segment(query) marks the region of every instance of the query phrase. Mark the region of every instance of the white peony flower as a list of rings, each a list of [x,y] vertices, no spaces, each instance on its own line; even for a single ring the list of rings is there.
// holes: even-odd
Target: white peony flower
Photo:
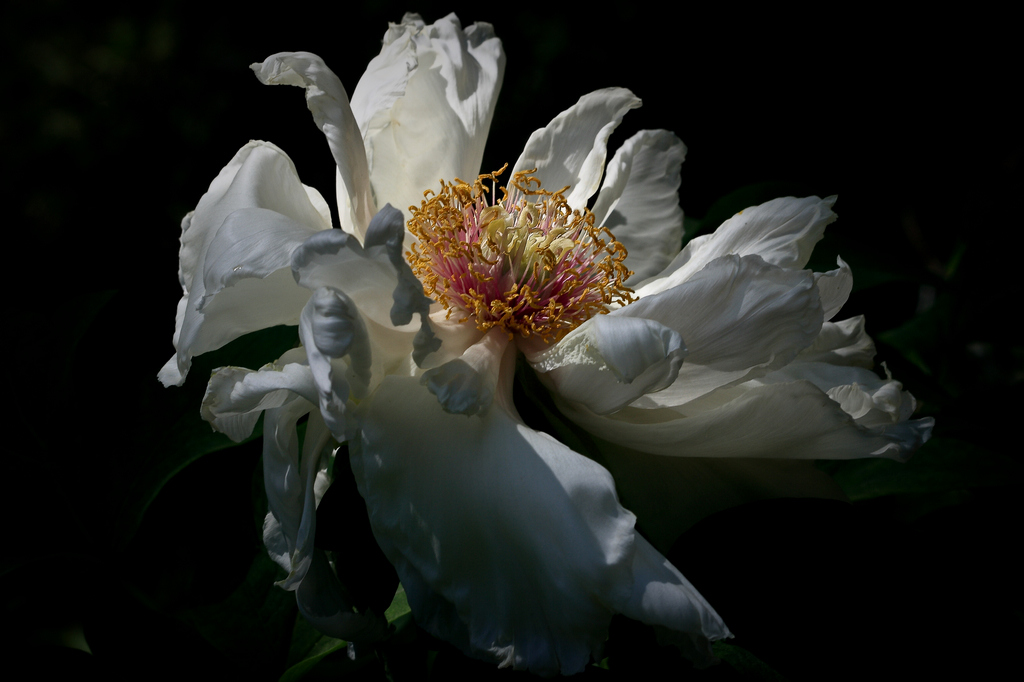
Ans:
[[[625,142],[605,168],[607,137],[639,100],[624,88],[592,92],[532,135],[511,172],[477,176],[503,73],[504,51],[488,23],[462,28],[454,14],[428,26],[415,14],[394,25],[349,100],[338,78],[314,54],[281,52],[252,67],[263,83],[300,85],[337,162],[338,230],[320,193],[301,184],[291,160],[273,144],[252,141],[237,153],[183,223],[174,355],[159,374],[166,385],[183,383],[192,358],[246,333],[280,324],[298,325],[302,346],[257,371],[227,366],[214,372],[201,411],[215,428],[240,441],[264,412],[264,468],[270,509],[264,533],[270,555],[289,572],[281,586],[295,590],[300,610],[318,629],[338,637],[374,639],[386,627],[378,615],[351,610],[324,553],[313,548],[316,505],[327,484],[326,467],[336,444],[345,441],[376,540],[397,569],[419,625],[477,657],[541,673],[576,673],[599,654],[615,612],[662,628],[698,663],[710,658],[709,642],[731,636],[721,619],[671,563],[634,529],[635,517],[618,502],[616,485],[651,511],[650,536],[663,551],[694,516],[689,501],[642,494],[653,467],[684,487],[687,471],[710,491],[704,507],[730,504],[729,477],[764,474],[761,494],[805,494],[822,480],[803,467],[790,471],[778,458],[906,457],[929,435],[931,420],[907,421],[915,402],[897,383],[870,372],[873,347],[861,319],[831,322],[851,290],[849,267],[818,275],[802,269],[833,215],[831,199],[780,199],[744,211],[680,251],[683,219],[676,194],[685,147],[670,131],[643,131]],[[513,368],[521,352],[540,376],[564,414],[594,435],[616,474],[523,423],[512,401]],[[710,458],[729,458],[740,465],[718,469]],[[309,415],[300,450],[296,424]],[[675,462],[698,462],[697,469],[675,469]]]

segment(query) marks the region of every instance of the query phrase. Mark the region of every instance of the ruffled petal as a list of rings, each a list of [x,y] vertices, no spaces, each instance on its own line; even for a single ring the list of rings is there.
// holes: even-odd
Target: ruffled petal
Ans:
[[[857,366],[872,369],[875,352],[874,342],[866,332],[864,316],[857,316],[837,322],[826,322],[812,344],[797,355],[796,362],[821,362],[839,365]]]
[[[418,623],[429,631],[461,645],[473,655],[507,666],[548,674],[578,672],[600,651],[612,613],[628,611],[662,625],[701,628],[691,634],[713,640],[728,632],[715,613],[702,601],[690,600],[680,579],[645,570],[647,565],[662,560],[646,551],[638,560],[633,516],[619,505],[609,472],[544,434],[531,431],[503,409],[492,408],[482,417],[470,419],[445,412],[435,399],[412,378],[389,377],[361,408],[362,435],[352,454],[353,471],[366,504],[376,539],[399,573]],[[674,594],[669,614],[661,614],[647,600],[661,582]],[[510,382],[515,354],[507,352],[501,375]]]
[[[654,320],[611,315],[600,315],[592,318],[546,350],[526,355],[547,386],[567,399],[583,404],[596,413],[605,414],[619,409],[648,393],[664,389],[675,381],[687,352],[679,333]]]
[[[216,370],[210,379],[201,407],[201,416],[216,430],[226,434],[234,441],[240,442],[250,436],[258,418],[263,410],[280,407],[297,396],[301,397],[312,404],[316,403],[316,390],[310,370],[306,363],[304,349],[294,349],[274,363],[269,364],[257,371],[236,367],[223,367]]]
[[[302,286],[312,290],[327,288],[343,292],[354,304],[364,319],[371,346],[374,350],[375,376],[379,378],[386,371],[393,371],[411,355],[418,364],[440,347],[440,340],[434,335],[429,322],[430,300],[425,296],[421,285],[402,256],[402,237],[404,230],[401,212],[387,204],[372,220],[366,234],[365,244],[340,230],[315,234],[293,252],[292,268],[295,279]],[[421,317],[419,327],[412,324],[413,315]]]
[[[608,441],[648,453],[681,457],[741,457],[807,459],[846,459],[876,457],[905,460],[929,437],[934,420],[928,419],[902,422],[883,429],[866,428],[860,425],[824,392],[807,380],[767,385],[746,384],[716,391],[701,399],[675,409],[643,409],[628,407],[610,416],[602,416],[555,396],[556,403],[565,415],[592,433]]]
[[[727,254],[746,255],[758,255],[767,262],[784,268],[799,269],[805,267],[815,244],[822,238],[825,227],[837,218],[831,209],[837,197],[823,199],[813,197],[798,199],[790,197],[777,199],[743,210],[722,224],[714,233],[692,239],[663,272],[638,286],[636,292],[639,297],[649,296],[671,288],[685,281],[715,259]]]
[[[636,317],[655,320],[679,333],[686,343],[689,353],[673,384],[664,390],[644,396],[636,405],[650,408],[681,405],[722,387],[740,383],[783,366],[813,342],[822,325],[821,303],[810,272],[784,269],[767,263],[756,255],[741,257],[733,255],[717,259],[679,286],[613,311],[609,316]]]
[[[316,290],[300,316],[299,335],[309,358],[309,367],[317,389],[320,412],[334,436],[340,440],[345,440],[350,429],[348,403],[351,391],[357,399],[367,393],[371,379],[372,354],[366,327],[356,307],[344,293],[326,286]]]
[[[609,163],[601,190],[593,207],[596,225],[608,227],[629,253],[624,265],[634,272],[626,284],[640,282],[661,272],[680,251],[683,231],[683,212],[679,204],[680,169],[686,153],[686,146],[672,133],[665,130],[643,130],[627,140]]]
[[[337,166],[338,174],[337,198],[342,229],[362,237],[376,208],[371,195],[369,172],[361,134],[352,112],[345,89],[337,77],[318,56],[307,52],[282,52],[269,57],[260,64],[252,64],[251,68],[262,83],[269,85],[286,84],[305,88],[307,104],[316,124],[325,135]]]
[[[852,290],[853,280],[851,269],[841,258],[837,257],[838,268],[824,273],[815,273],[815,282],[818,288],[824,314],[824,320],[831,320],[839,311],[846,302]]]
[[[282,358],[256,372],[236,367],[219,368],[212,376],[202,406],[201,415],[216,428],[238,442],[249,436],[260,414],[264,414],[264,434],[263,465],[269,512],[264,524],[264,539],[270,556],[289,573],[280,584],[285,588],[294,590],[302,580],[309,566],[315,533],[315,507],[327,486],[317,485],[318,479],[323,479],[333,446],[325,421],[315,407],[316,389],[310,368],[304,364],[306,357],[304,349],[299,348],[287,352]],[[308,414],[308,420],[300,458],[297,422]]]
[[[372,186],[378,205],[389,203],[405,211],[411,205],[419,205],[425,190],[437,187],[440,179],[462,178],[471,181],[478,175],[487,136],[504,73],[505,58],[501,43],[490,24],[476,23],[463,30],[457,17],[452,13],[428,27],[417,14],[406,14],[400,24],[392,24],[385,36],[381,53],[373,59],[353,92],[352,107],[364,139]]]
[[[193,356],[213,350],[248,332],[281,324],[295,324],[308,295],[289,278],[286,267],[292,252],[308,236],[331,227],[311,197],[317,194],[301,184],[291,161],[279,148],[265,142],[252,142],[242,148],[215,179],[193,213],[183,221],[179,272],[184,294],[178,308],[175,335],[176,356],[161,370],[160,379],[166,385],[183,383]]]
[[[556,191],[567,186],[571,187],[566,199],[572,209],[584,209],[592,195],[597,191],[607,156],[607,140],[628,110],[639,107],[642,103],[631,91],[621,88],[607,88],[582,96],[577,103],[557,116],[545,127],[534,131],[513,168],[513,173],[537,168],[535,175],[545,189]]]

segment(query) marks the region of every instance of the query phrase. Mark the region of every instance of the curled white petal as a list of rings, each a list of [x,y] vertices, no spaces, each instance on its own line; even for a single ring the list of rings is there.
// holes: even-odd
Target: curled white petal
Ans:
[[[316,193],[301,184],[290,159],[279,148],[264,142],[252,142],[242,148],[215,179],[195,210],[182,223],[179,277],[184,290],[178,309],[174,341],[177,353],[158,375],[165,385],[183,383],[193,356],[213,350],[248,332],[281,324],[296,324],[297,315],[308,296],[291,282],[286,268],[291,252],[308,236],[331,227],[310,197]]]
[[[585,322],[547,350],[527,356],[532,366],[540,373],[543,380],[563,397],[586,406],[595,413],[604,414],[620,409],[645,394],[662,390],[672,384],[677,378],[687,350],[679,333],[655,320],[611,315],[598,315]]]
[[[683,212],[679,205],[680,168],[686,153],[686,147],[675,134],[665,130],[643,130],[628,139],[609,162],[603,184],[593,208],[596,225],[608,227],[627,250],[626,267],[634,272],[626,284],[640,282],[660,273],[680,250],[683,231]]]
[[[623,88],[607,88],[582,96],[577,103],[553,119],[546,127],[536,130],[527,141],[526,146],[513,168],[513,173],[537,168],[535,175],[544,188],[554,191],[567,186],[571,187],[565,199],[573,210],[585,208],[590,197],[597,191],[607,156],[607,140],[629,109],[640,107],[641,101],[631,92]]]
[[[375,210],[370,188],[369,172],[360,132],[343,86],[337,77],[318,56],[307,52],[283,52],[268,57],[263,63],[250,65],[258,79],[266,85],[286,84],[305,88],[307,104],[316,124],[325,135],[337,165],[339,213],[343,230],[362,236]]]
[[[374,217],[367,231],[364,244],[344,232],[334,231],[314,235],[295,250],[292,256],[292,268],[295,279],[301,286],[310,289],[326,287],[342,292],[353,302],[365,319],[373,348],[378,350],[379,362],[374,373],[378,375],[412,353],[416,363],[422,363],[426,356],[438,349],[440,341],[433,333],[429,322],[430,300],[423,293],[422,285],[415,277],[402,255],[403,220],[401,212],[387,204]],[[419,315],[420,322],[418,330],[412,323],[413,315]],[[386,296],[383,292],[391,292],[391,300]]]
[[[818,288],[824,313],[824,320],[831,320],[839,311],[846,302],[852,290],[853,280],[851,269],[842,259],[837,257],[838,268],[824,273],[815,273],[815,282]]]
[[[822,199],[815,197],[799,199],[790,197],[777,199],[743,210],[719,226],[714,233],[692,239],[662,272],[638,286],[636,292],[639,297],[649,296],[671,288],[685,281],[715,259],[725,255],[758,255],[767,262],[788,269],[799,269],[805,266],[815,245],[822,237],[825,227],[837,218],[831,209],[837,197]]]
[[[665,390],[644,396],[638,404],[647,407],[677,406],[699,398],[714,390],[765,374],[792,361],[798,353],[812,343],[822,324],[821,304],[810,272],[784,269],[767,263],[755,255],[741,257],[731,255],[719,258],[678,286],[614,311],[609,315],[651,319],[677,331],[686,342],[689,353],[674,382]]]

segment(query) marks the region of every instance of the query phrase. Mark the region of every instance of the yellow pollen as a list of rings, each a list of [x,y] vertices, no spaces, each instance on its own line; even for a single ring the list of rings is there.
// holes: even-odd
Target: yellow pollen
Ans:
[[[537,335],[546,341],[556,340],[595,314],[607,313],[609,304],[625,305],[635,300],[624,282],[632,274],[625,266],[626,250],[606,228],[596,228],[590,210],[571,210],[564,197],[567,187],[555,192],[542,189],[532,170],[514,173],[509,188],[501,187],[501,198],[494,196],[497,177],[507,168],[507,163],[501,170],[478,177],[472,186],[456,178],[451,184],[442,180],[439,193],[427,190],[419,207],[411,206],[410,232],[419,240],[406,255],[426,294],[445,307],[449,318],[456,309],[463,314],[458,321],[473,321],[481,331],[500,326],[510,335]]]

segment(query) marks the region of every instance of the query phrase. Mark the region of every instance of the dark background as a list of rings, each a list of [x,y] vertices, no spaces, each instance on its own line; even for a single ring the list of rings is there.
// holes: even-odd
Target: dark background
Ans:
[[[641,128],[671,128],[689,146],[680,192],[689,230],[708,231],[737,209],[781,195],[838,194],[838,216],[811,262],[819,270],[833,268],[837,252],[853,266],[856,290],[841,316],[865,313],[880,356],[939,422],[934,435],[956,441],[919,452],[919,460],[939,463],[941,484],[892,489],[841,509],[782,504],[736,510],[694,528],[679,566],[717,607],[746,646],[788,678],[832,678],[894,666],[910,671],[995,669],[1017,655],[1023,618],[1020,587],[1019,446],[1014,434],[1024,353],[1013,325],[1019,314],[1020,78],[1008,17],[995,15],[922,16],[857,7],[803,13],[714,11],[693,3],[659,15],[637,2],[612,6],[420,3],[414,7],[430,23],[454,8],[465,25],[488,20],[503,40],[508,65],[483,164],[485,171],[515,160],[529,134],[594,88],[627,86],[645,101],[614,134],[608,153]],[[179,222],[238,148],[253,138],[274,141],[292,157],[302,178],[334,203],[333,161],[296,88],[261,86],[247,66],[281,50],[319,53],[351,92],[386,29],[407,7],[390,3],[251,5],[221,10],[212,3],[106,3],[100,8],[45,1],[6,6],[0,23],[6,79],[0,123],[7,271],[8,450],[3,477],[8,526],[2,569],[7,645],[18,656],[57,660],[47,644],[68,624],[83,623],[96,659],[109,674],[154,676],[210,659],[210,669],[276,678],[283,668],[249,666],[194,616],[195,609],[220,603],[237,588],[259,547],[251,491],[258,486],[258,443],[213,453],[190,464],[166,460],[180,418],[198,412],[204,364],[182,389],[162,389],[154,376],[172,352]],[[140,490],[160,492],[143,517]],[[641,667],[660,654],[647,652],[629,664]],[[164,489],[157,482],[182,469]]]

